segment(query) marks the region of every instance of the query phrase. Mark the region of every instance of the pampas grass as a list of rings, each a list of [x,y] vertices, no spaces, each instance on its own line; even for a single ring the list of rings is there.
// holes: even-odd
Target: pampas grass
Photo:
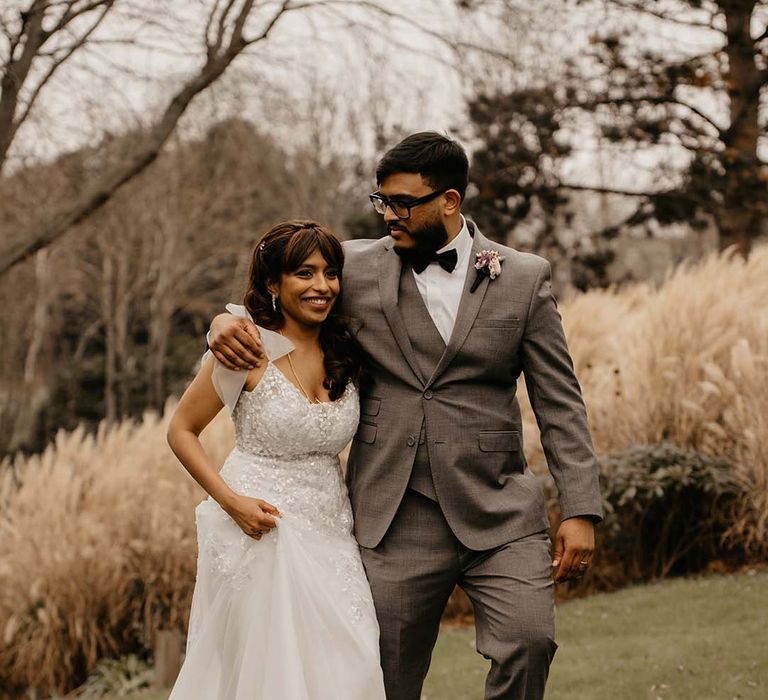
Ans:
[[[186,628],[195,568],[194,507],[203,495],[181,468],[165,443],[166,420],[150,414],[140,422],[101,427],[95,436],[79,431],[59,435],[43,454],[0,466],[0,687],[8,691],[33,688],[62,691],[83,680],[101,658],[151,649],[153,632],[160,627]],[[698,265],[678,268],[659,290],[646,285],[579,295],[561,305],[567,336],[586,400],[597,450],[604,454],[618,452],[630,446],[666,442],[729,460],[750,494],[729,534],[755,555],[768,553],[768,248],[761,247],[746,262],[737,257],[713,256]],[[203,435],[208,451],[220,464],[232,444],[231,424],[224,411]],[[544,468],[531,409],[524,404],[527,456],[534,467]]]
[[[600,454],[616,453],[630,446],[666,442],[715,457],[723,457],[734,465],[739,479],[751,495],[728,534],[754,556],[768,555],[768,245],[754,250],[747,262],[738,256],[712,255],[697,265],[684,265],[676,269],[658,290],[649,285],[638,285],[621,290],[593,291],[576,297],[561,306],[564,325],[587,406],[595,447]],[[544,467],[530,405],[523,406],[528,459],[540,469]]]
[[[3,505],[0,530],[0,688],[10,691],[32,688],[62,691],[83,680],[99,659],[151,648],[154,630],[164,627],[185,629],[195,577],[196,544],[192,510],[204,495],[182,469],[166,444],[166,421],[148,413],[141,423],[102,424],[95,436],[79,430],[60,434],[43,454],[7,465],[0,472],[0,498]],[[231,422],[222,413],[202,436],[210,454],[220,465],[232,444]]]

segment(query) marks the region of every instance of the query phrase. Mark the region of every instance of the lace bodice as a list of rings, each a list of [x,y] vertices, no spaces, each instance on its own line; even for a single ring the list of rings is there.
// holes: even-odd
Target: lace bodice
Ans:
[[[281,510],[285,521],[290,520],[293,526],[333,536],[351,536],[352,514],[338,456],[354,435],[359,421],[359,396],[355,386],[349,383],[343,395],[335,402],[311,403],[273,363],[293,350],[293,344],[278,333],[258,326],[269,363],[260,381],[252,391],[244,390],[248,370],[231,371],[215,361],[212,376],[214,387],[231,414],[235,425],[235,447],[221,469],[221,476],[236,492],[270,502]],[[230,313],[251,318],[243,306],[227,305]],[[233,550],[213,546],[229,560]],[[225,513],[214,510],[214,517],[228,519]],[[248,538],[243,535],[239,546],[246,547]],[[275,539],[267,537],[265,542]]]
[[[337,401],[311,404],[274,364],[270,362],[258,385],[251,392],[242,391],[232,414],[236,430],[236,447],[239,451],[250,454],[293,459],[314,455],[337,456],[350,441],[357,427],[359,416],[359,404],[356,387],[349,383],[344,394]]]
[[[232,413],[236,435],[235,448],[222,467],[221,475],[238,493],[266,500],[280,509],[283,514],[283,524],[289,519],[293,527],[335,537],[351,537],[352,514],[338,455],[351,439],[357,427],[359,416],[358,390],[351,383],[337,401],[311,404],[271,361],[258,385],[251,392],[242,391],[234,404]],[[248,545],[246,537],[240,544],[244,547]]]

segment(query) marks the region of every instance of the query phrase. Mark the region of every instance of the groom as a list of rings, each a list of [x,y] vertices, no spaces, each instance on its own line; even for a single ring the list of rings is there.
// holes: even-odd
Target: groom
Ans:
[[[601,519],[597,464],[590,438],[585,409],[550,285],[550,266],[544,259],[491,242],[460,214],[468,179],[468,159],[460,144],[434,132],[412,134],[385,154],[376,170],[378,191],[370,196],[390,235],[382,239],[346,241],[343,286],[344,314],[352,318],[357,339],[370,357],[372,384],[361,399],[361,421],[349,456],[347,477],[355,525],[380,624],[381,658],[389,700],[419,700],[444,607],[455,585],[463,587],[475,611],[477,650],[492,663],[485,685],[486,699],[541,699],[554,652],[553,580],[561,581],[584,574],[594,555],[594,523]],[[547,462],[559,490],[562,521],[550,560],[547,516],[539,481],[527,468],[523,451],[521,415],[515,389],[522,371],[536,417]],[[259,347],[254,342],[247,353],[241,344],[248,321],[221,314],[212,322],[212,351],[226,365],[248,366]]]

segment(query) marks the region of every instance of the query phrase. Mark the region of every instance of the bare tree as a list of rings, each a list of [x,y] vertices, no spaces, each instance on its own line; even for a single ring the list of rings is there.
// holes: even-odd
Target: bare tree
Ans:
[[[548,216],[537,244],[561,249],[562,216],[572,216],[567,206],[574,193],[593,193],[621,203],[612,219],[582,239],[586,246],[578,254],[604,284],[616,236],[628,229],[644,230],[647,236],[671,224],[686,224],[691,231],[706,231],[714,223],[722,249],[734,246],[744,257],[764,231],[768,216],[768,17],[768,0],[573,0],[561,3],[563,10],[582,11],[590,21],[571,54],[564,57],[560,74],[517,86],[496,84],[479,92],[469,111],[483,145],[475,154],[474,172],[480,191],[476,207],[498,231],[513,231],[536,205]],[[582,157],[590,158],[590,153],[600,153],[608,167],[605,176],[573,166]],[[511,9],[521,0],[477,0],[475,9],[500,3]]]
[[[75,202],[39,230],[0,251],[0,274],[60,237],[71,228],[107,202],[117,190],[141,172],[156,159],[162,147],[194,98],[219,78],[237,56],[250,46],[266,39],[278,21],[290,10],[300,7],[287,0],[277,4],[264,4],[257,29],[246,29],[254,9],[255,0],[217,0],[209,14],[205,29],[206,58],[202,66],[173,96],[157,122],[149,129],[131,157],[117,164],[91,184]],[[6,110],[18,109],[18,94],[30,72],[29,68],[36,58],[41,59],[41,52],[50,33],[46,26],[51,9],[59,7],[63,3],[35,0],[23,15],[18,32],[9,34],[10,48],[15,49],[20,41],[28,51],[22,51],[23,62],[9,60],[6,64],[3,81],[3,97],[8,105]],[[25,114],[24,108],[21,114],[8,120],[8,136],[0,138],[0,145],[5,140],[9,145]],[[85,6],[103,5],[101,17],[114,5],[116,0],[108,2],[90,3]],[[73,12],[81,3],[75,1],[64,3]],[[81,34],[78,41],[81,47],[87,37]]]
[[[418,13],[404,2],[402,10],[383,0],[203,0],[199,5],[186,5],[184,11],[188,13],[207,8],[205,26],[201,33],[204,57],[200,66],[170,98],[159,116],[146,130],[142,141],[128,157],[95,174],[80,194],[43,222],[14,237],[7,236],[0,250],[0,275],[57,239],[101,207],[123,186],[154,161],[194,98],[222,77],[235,59],[251,47],[266,40],[280,21],[290,13],[320,12],[340,32],[357,32],[368,35],[381,35],[382,27],[390,27],[394,42],[404,27],[450,50],[468,50],[469,42],[453,39],[450,32],[434,29],[422,6]],[[99,28],[116,10],[137,0],[27,0],[23,5],[17,0],[14,7],[0,13],[0,59],[2,92],[0,96],[0,168],[5,161],[13,142],[41,94],[62,66],[95,42]],[[430,53],[413,41],[409,50],[428,53],[430,60],[448,60],[438,51]],[[431,0],[434,7],[452,5],[446,0]],[[166,10],[153,3],[147,7],[156,14]],[[490,49],[479,43],[473,48],[486,54]]]
[[[62,66],[81,50],[115,5],[117,0],[71,0],[60,2],[49,0],[34,0],[23,8],[16,6],[0,10],[0,30],[4,44],[0,68],[0,173],[5,163],[9,149],[19,129],[28,118],[42,91]]]

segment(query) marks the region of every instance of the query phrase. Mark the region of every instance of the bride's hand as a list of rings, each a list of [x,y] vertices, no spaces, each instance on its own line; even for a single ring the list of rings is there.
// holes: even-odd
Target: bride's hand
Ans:
[[[225,510],[233,519],[246,535],[258,540],[277,526],[277,518],[283,516],[276,507],[263,500],[237,494],[231,501],[226,504]]]

